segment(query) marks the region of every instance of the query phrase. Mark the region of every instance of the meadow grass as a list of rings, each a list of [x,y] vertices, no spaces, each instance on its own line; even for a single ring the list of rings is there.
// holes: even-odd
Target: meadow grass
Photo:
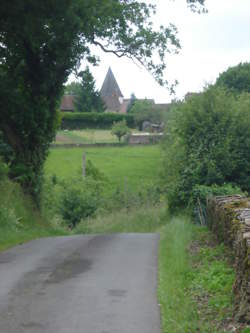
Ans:
[[[73,176],[80,175],[82,166],[82,157],[83,153],[86,153],[86,159],[91,161],[108,179],[113,188],[119,187],[122,188],[126,187],[128,191],[138,190],[143,185],[149,185],[158,179],[159,170],[161,166],[161,154],[159,146],[153,145],[155,146],[137,146],[115,147],[111,147],[71,148],[57,148],[51,149],[45,166],[45,173],[50,176],[55,175],[60,179],[67,179]]]
[[[54,144],[60,145],[65,144],[87,144],[108,143],[117,143],[119,142],[118,138],[114,135],[111,134],[111,130],[99,129],[85,129],[83,130],[62,130],[58,131]],[[139,131],[135,129],[132,129],[133,134]]]
[[[111,134],[111,130],[93,129],[86,129],[84,130],[64,130],[58,131],[56,138],[56,140],[54,143],[59,145],[62,144],[85,144],[106,143],[114,143],[118,142],[118,141],[117,137]]]

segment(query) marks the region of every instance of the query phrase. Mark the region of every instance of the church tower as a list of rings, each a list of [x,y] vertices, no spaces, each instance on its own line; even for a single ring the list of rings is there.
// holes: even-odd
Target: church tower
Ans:
[[[116,80],[112,71],[110,67],[109,68],[104,81],[102,87],[100,91],[101,97],[107,108],[107,111],[115,112],[119,112],[123,103],[123,96]]]

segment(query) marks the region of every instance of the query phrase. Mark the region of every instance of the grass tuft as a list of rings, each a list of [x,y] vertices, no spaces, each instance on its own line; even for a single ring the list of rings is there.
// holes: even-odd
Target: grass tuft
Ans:
[[[129,210],[125,209],[104,215],[100,214],[95,218],[91,218],[87,220],[82,221],[75,229],[75,233],[93,233],[97,234],[102,233],[149,233],[154,232],[166,223],[165,214],[165,206],[150,207],[152,206],[143,206],[141,207],[135,207]]]

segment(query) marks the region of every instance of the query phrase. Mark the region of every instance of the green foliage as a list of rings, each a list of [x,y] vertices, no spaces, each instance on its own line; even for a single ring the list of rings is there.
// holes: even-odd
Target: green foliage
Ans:
[[[238,187],[231,184],[218,185],[213,185],[209,186],[203,185],[198,185],[194,186],[193,191],[192,189],[189,205],[193,206],[196,204],[198,199],[200,200],[201,204],[205,205],[206,203],[206,199],[212,196],[220,196],[229,195],[242,194],[242,190]]]
[[[152,123],[161,123],[164,119],[164,115],[166,111],[159,108],[153,103],[155,102],[146,99],[144,100],[136,100],[131,108],[130,113],[134,115],[136,125],[138,126],[140,130],[142,129],[142,125],[144,121],[148,121]]]
[[[1,160],[1,157],[0,159],[0,182],[4,180],[6,180],[6,179],[8,172],[8,168],[6,164]]]
[[[61,227],[54,225],[51,216],[48,220],[37,210],[30,197],[24,194],[23,193],[19,185],[5,177],[0,183],[0,191],[1,195],[0,206],[0,251],[13,246],[17,245],[35,238],[53,236],[66,234],[65,232]],[[54,205],[55,198],[51,196],[50,205]]]
[[[104,129],[111,128],[114,122],[118,122],[124,120],[126,121],[127,125],[131,128],[135,128],[134,115],[130,114],[104,113],[96,113],[92,112],[80,113],[70,113],[64,112],[66,113],[62,113],[62,129],[78,129],[95,128]]]
[[[127,113],[131,113],[131,111],[137,99],[136,98],[135,94],[133,92],[130,97],[130,99],[127,109]]]
[[[235,280],[235,275],[233,267],[228,263],[232,255],[223,244],[220,245],[216,244],[210,232],[205,228],[197,229],[197,231],[193,247],[196,247],[196,253],[192,258],[192,262],[194,269],[189,273],[190,289],[189,294],[199,303],[200,317],[200,322],[205,332],[220,332],[224,331],[221,327],[227,319],[232,318],[233,306],[233,284]]]
[[[91,178],[96,181],[104,182],[108,180],[107,179],[104,173],[99,170],[91,161],[92,160],[87,160],[86,167],[86,176]]]
[[[250,157],[248,153],[250,146],[250,117],[249,112],[250,102],[250,98],[247,94],[239,96],[235,96],[220,88],[210,87],[204,93],[190,97],[186,102],[177,104],[171,112],[168,123],[163,148],[165,152],[164,167],[163,175],[165,183],[170,208],[186,205],[189,201],[192,190],[197,185],[221,185],[228,183],[239,186],[244,191],[250,191],[250,180],[248,171],[250,166]]]
[[[94,215],[100,203],[101,188],[99,183],[90,179],[81,180],[79,179],[75,179],[70,181],[64,182],[63,189],[61,195],[61,200],[59,208],[59,211],[65,222],[73,229],[81,220]]]
[[[72,82],[64,86],[64,94],[69,95],[78,95],[81,88],[81,84],[78,82],[74,82],[76,81]]]
[[[120,143],[121,139],[121,138],[130,133],[130,129],[128,127],[126,123],[126,120],[122,120],[122,121],[114,123],[112,127],[111,132],[113,135],[117,136],[117,137]]]
[[[96,89],[95,86],[95,82],[94,78],[89,69],[89,67],[86,67],[86,69],[78,74],[78,76],[81,80],[78,89],[76,89],[75,94],[74,104],[76,113],[77,112],[104,112],[105,108],[104,104],[101,99],[100,94]]]
[[[250,63],[241,63],[236,66],[228,68],[225,72],[221,73],[216,81],[216,86],[221,86],[226,88],[232,91],[232,92],[241,93],[245,92],[250,93]]]

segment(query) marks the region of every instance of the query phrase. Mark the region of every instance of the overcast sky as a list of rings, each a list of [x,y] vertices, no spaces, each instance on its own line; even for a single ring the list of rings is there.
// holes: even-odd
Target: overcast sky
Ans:
[[[174,79],[178,80],[179,84],[176,90],[176,97],[181,98],[188,92],[201,91],[205,84],[213,82],[219,74],[230,66],[236,65],[240,62],[250,61],[250,0],[206,0],[206,6],[209,13],[200,15],[193,13],[187,8],[185,0],[152,0],[147,2],[157,4],[157,13],[154,19],[155,24],[161,24],[166,25],[171,22],[176,25],[178,29],[178,36],[181,42],[182,48],[179,55],[171,56],[167,55],[167,68],[165,74],[165,78],[169,80]],[[133,91],[137,98],[154,98],[156,102],[161,103],[170,102],[172,97],[169,94],[167,90],[159,86],[145,69],[139,68],[132,62],[126,59],[118,59],[112,55],[98,52],[101,59],[100,66],[91,69],[96,81],[97,88],[100,89],[109,66],[111,66],[122,92],[125,97],[129,97]]]

